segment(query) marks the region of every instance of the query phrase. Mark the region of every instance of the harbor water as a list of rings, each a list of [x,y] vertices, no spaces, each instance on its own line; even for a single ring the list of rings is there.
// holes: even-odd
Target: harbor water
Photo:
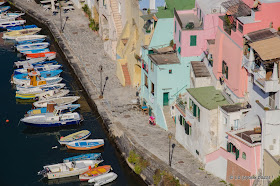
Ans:
[[[1,157],[0,185],[6,186],[13,185],[17,186],[21,185],[51,185],[55,184],[66,185],[87,185],[87,183],[83,183],[79,181],[78,177],[71,177],[62,179],[48,180],[37,175],[37,172],[41,170],[44,165],[62,162],[63,158],[65,158],[89,152],[83,152],[69,150],[65,147],[60,146],[57,140],[62,136],[85,129],[92,131],[90,138],[102,138],[105,142],[104,148],[95,150],[90,152],[101,152],[104,160],[103,165],[111,165],[114,172],[118,174],[118,179],[109,184],[110,186],[117,185],[121,186],[130,185],[135,185],[140,186],[145,184],[127,165],[113,142],[109,137],[101,122],[100,117],[97,112],[93,110],[88,103],[85,93],[64,58],[58,47],[54,45],[54,41],[46,27],[25,14],[22,18],[27,20],[27,24],[35,24],[39,27],[43,28],[40,34],[48,35],[48,40],[51,44],[50,49],[57,52],[57,61],[63,65],[63,71],[61,75],[64,79],[62,83],[66,83],[72,95],[78,95],[82,98],[77,102],[82,105],[78,112],[85,118],[81,125],[64,128],[42,129],[28,127],[19,122],[24,115],[32,106],[32,102],[15,100],[15,90],[10,83],[11,75],[13,72],[13,62],[19,60],[21,56],[11,47],[15,44],[10,41],[5,41],[0,38],[0,54],[1,66],[0,71],[1,87],[0,96],[1,94],[0,121]]]

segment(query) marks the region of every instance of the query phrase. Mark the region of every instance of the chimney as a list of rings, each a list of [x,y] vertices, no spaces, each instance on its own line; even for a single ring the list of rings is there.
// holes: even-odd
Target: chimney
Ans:
[[[155,5],[155,1],[157,0],[150,0],[150,6],[149,6],[151,10],[155,10],[156,9]]]

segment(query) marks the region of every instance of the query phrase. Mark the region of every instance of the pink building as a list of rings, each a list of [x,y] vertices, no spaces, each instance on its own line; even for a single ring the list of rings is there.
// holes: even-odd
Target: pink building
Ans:
[[[178,11],[174,10],[174,40],[176,44],[179,53],[182,57],[186,57],[199,56],[206,50],[207,46],[207,40],[211,40],[215,38],[216,33],[219,19],[219,16],[223,14],[223,8],[221,8],[221,3],[226,0],[196,0],[196,8],[192,10],[186,10]]]
[[[221,4],[227,12],[225,16],[220,16],[215,43],[215,49],[213,53],[213,71],[216,79],[225,82],[224,91],[228,94],[234,102],[238,102],[243,99],[247,90],[247,71],[242,67],[243,49],[243,36],[250,32],[270,27],[277,29],[280,25],[279,13],[280,7],[280,0],[261,0],[257,1],[251,0],[230,0]]]
[[[260,166],[261,160],[261,136],[259,128],[256,128],[253,130],[244,129],[240,130],[227,132],[227,147],[225,148],[222,147],[216,151],[207,155],[206,158],[206,170],[223,179],[232,184],[237,185],[252,185],[255,180],[259,170],[262,167]]]

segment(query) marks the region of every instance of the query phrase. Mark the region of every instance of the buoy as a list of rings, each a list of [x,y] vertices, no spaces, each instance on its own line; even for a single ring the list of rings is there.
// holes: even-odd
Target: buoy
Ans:
[[[9,123],[9,121],[10,120],[6,119],[6,123]]]
[[[62,139],[64,137],[62,136],[59,138]]]
[[[52,149],[56,149],[57,147],[58,146],[54,146],[53,148],[52,146]]]

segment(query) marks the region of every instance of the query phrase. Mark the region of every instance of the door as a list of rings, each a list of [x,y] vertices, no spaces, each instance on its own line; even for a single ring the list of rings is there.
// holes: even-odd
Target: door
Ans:
[[[169,92],[165,92],[167,93],[163,93],[163,106],[165,106],[169,105]]]

